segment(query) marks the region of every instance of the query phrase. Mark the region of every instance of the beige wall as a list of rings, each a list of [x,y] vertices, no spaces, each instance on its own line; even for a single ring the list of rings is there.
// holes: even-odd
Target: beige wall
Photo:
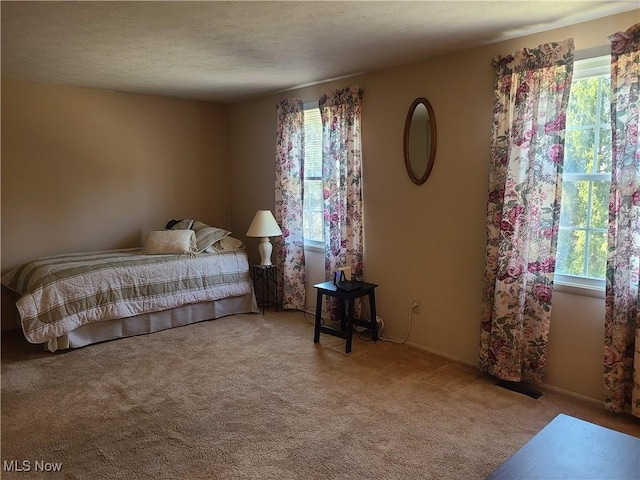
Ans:
[[[363,175],[365,214],[365,278],[380,285],[377,297],[379,315],[383,318],[388,335],[399,338],[404,336],[412,299],[421,301],[421,313],[414,315],[408,342],[472,364],[477,364],[485,240],[485,218],[493,87],[492,57],[522,48],[573,37],[578,51],[608,44],[607,35],[627,28],[638,21],[638,10],[600,20],[428,60],[410,65],[231,105],[229,111],[229,141],[232,229],[246,230],[256,209],[274,207],[275,104],[280,99],[296,95],[305,102],[314,101],[331,88],[359,85],[364,89],[362,113]],[[555,298],[550,340],[546,382],[553,386],[597,399],[602,398],[603,299],[558,293]],[[429,180],[422,186],[412,184],[405,172],[402,147],[405,116],[413,100],[422,95],[432,103],[437,124],[438,140],[435,164]],[[257,250],[251,245],[248,252],[257,260]],[[314,298],[307,298],[306,305],[314,305]]]
[[[62,86],[11,81],[2,79],[1,264],[2,272],[39,256],[68,252],[130,247],[140,245],[144,234],[150,230],[162,229],[169,218],[193,217],[214,225],[229,228],[229,202],[226,133],[226,108],[214,104]],[[16,312],[7,296],[2,294],[2,329],[16,328],[17,324]]]
[[[226,108],[215,104],[53,85],[2,80],[2,217],[2,271],[39,256],[64,252],[139,246],[146,231],[163,228],[169,218],[194,217],[228,229],[229,223],[229,196],[227,171]]]

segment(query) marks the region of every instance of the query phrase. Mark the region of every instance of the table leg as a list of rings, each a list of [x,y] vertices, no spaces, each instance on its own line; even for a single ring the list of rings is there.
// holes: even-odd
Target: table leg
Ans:
[[[353,323],[354,309],[354,304],[355,300],[353,298],[349,300],[349,310],[347,319],[346,346],[346,353],[350,353],[352,348]]]
[[[265,312],[265,308],[269,301],[268,286],[268,279],[269,275],[265,270],[263,273],[262,285],[263,305],[263,315]]]
[[[322,311],[322,294],[319,290],[317,293],[317,298],[315,320],[314,343],[318,343],[320,336],[321,317]]]
[[[274,268],[273,270],[275,277],[275,298],[274,296],[275,304],[275,309],[277,313],[278,311],[278,277],[277,268]]]
[[[375,297],[374,288],[369,291],[370,309],[371,319],[372,339],[374,342],[378,342],[377,321],[377,317]]]
[[[342,331],[346,331],[347,323],[346,318],[347,320],[347,314],[345,310],[345,304],[344,299],[337,299],[338,303],[338,312],[341,329]]]

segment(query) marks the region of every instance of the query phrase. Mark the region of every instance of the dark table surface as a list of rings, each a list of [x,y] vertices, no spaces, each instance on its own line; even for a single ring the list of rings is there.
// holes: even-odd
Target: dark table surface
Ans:
[[[560,414],[511,457],[495,470],[487,479],[507,479],[511,480],[522,479],[595,479],[599,480],[612,479],[620,480],[624,479],[635,480],[640,479],[640,439],[566,415]]]

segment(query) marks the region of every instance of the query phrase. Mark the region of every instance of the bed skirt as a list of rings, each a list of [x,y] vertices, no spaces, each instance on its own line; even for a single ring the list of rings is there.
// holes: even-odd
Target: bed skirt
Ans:
[[[211,320],[225,316],[241,313],[260,313],[253,292],[247,295],[223,298],[215,301],[190,304],[167,310],[120,319],[102,321],[86,324],[62,336],[51,340],[43,344],[45,349],[51,352],[73,348],[77,348],[100,342],[121,338],[151,333],[166,329],[190,324],[206,320]]]

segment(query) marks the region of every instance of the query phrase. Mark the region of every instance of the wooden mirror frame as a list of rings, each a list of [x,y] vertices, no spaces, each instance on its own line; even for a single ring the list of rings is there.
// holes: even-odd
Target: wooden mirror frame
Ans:
[[[435,118],[433,110],[429,102],[426,98],[420,97],[414,101],[409,109],[405,122],[404,137],[404,155],[405,167],[412,182],[418,185],[423,184],[428,179],[434,164],[437,141],[437,134]],[[427,166],[423,176],[417,177],[411,165],[410,150],[409,146],[411,125],[413,116],[416,109],[421,104],[425,106],[427,111],[430,125],[430,135],[431,141],[428,150]]]

